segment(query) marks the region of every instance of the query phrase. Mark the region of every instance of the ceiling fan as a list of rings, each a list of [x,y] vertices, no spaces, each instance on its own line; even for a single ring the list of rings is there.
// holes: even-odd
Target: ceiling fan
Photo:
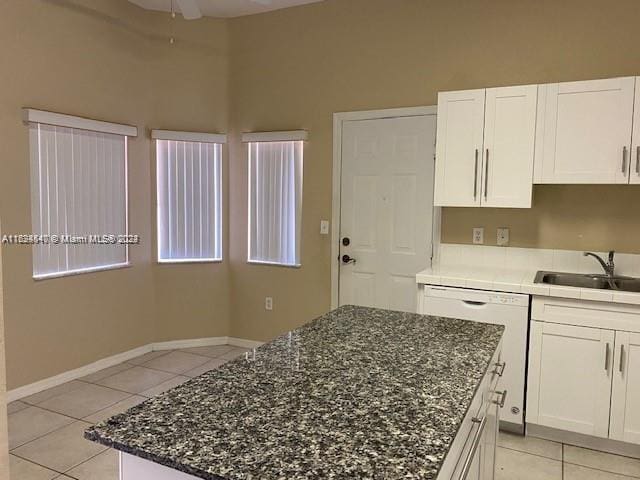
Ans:
[[[178,7],[184,18],[188,20],[198,19],[202,17],[202,13],[198,4],[198,0],[175,0]],[[267,6],[271,5],[273,0],[249,0],[252,2],[260,5]],[[173,13],[173,0],[172,1],[172,15]]]

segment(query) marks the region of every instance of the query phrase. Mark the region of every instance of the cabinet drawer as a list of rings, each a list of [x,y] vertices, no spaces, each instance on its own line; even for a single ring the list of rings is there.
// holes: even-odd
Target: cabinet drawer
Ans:
[[[497,419],[494,402],[499,396],[495,391],[500,389],[499,382],[500,376],[495,373],[495,365],[500,363],[502,346],[500,346],[492,359],[491,364],[479,388],[451,446],[436,480],[457,480],[461,477],[465,464],[473,456],[475,444],[480,440],[483,444],[482,448],[490,447],[487,443],[487,432],[497,429]],[[481,424],[478,420],[482,421],[484,418],[483,430],[480,430]],[[474,468],[481,466],[474,461]],[[473,478],[470,474],[467,479]],[[482,436],[482,440],[478,439]]]
[[[531,319],[534,320],[571,325],[635,332],[640,332],[640,306],[591,301],[577,300],[548,297],[540,297],[534,296],[532,303]]]

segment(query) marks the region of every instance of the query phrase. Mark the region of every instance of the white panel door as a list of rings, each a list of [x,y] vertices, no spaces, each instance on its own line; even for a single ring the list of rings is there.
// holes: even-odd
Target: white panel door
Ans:
[[[543,151],[541,156],[542,166],[541,183],[581,183],[604,184],[628,183],[635,79],[632,77],[553,84],[541,86],[546,91],[540,98],[546,98],[542,145]]]
[[[633,129],[631,154],[630,175],[630,183],[635,184],[640,184],[640,77],[636,77],[635,82],[635,97],[634,108]]]
[[[640,334],[616,331],[616,342],[612,400],[611,407],[611,426],[610,437],[616,440],[633,443],[640,444]]]
[[[531,329],[529,364],[527,422],[573,432],[608,438],[613,356],[614,352],[614,331],[533,321]]]
[[[484,131],[484,156],[482,176],[482,206],[497,207],[531,208],[537,97],[537,85],[491,88],[486,90],[485,122]]]
[[[481,173],[484,121],[485,89],[474,90],[451,92],[439,92],[438,97],[438,119],[435,194],[434,203],[438,206],[480,206]]]
[[[344,122],[342,134],[342,163],[339,304],[353,304],[415,312],[417,296],[416,273],[428,266],[431,252],[433,203],[433,161],[436,121],[435,115]]]

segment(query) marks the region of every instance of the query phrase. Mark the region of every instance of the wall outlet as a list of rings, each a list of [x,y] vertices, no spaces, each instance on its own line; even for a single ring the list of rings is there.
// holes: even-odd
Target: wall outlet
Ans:
[[[265,310],[271,311],[272,309],[273,311],[273,298],[271,297],[266,297],[265,300]]]
[[[320,234],[324,235],[328,235],[329,233],[329,221],[327,220],[321,220],[320,227]]]
[[[475,227],[477,228],[473,228],[473,244],[484,244],[484,228],[482,227]]]
[[[509,229],[507,228],[498,228],[497,231],[497,245],[500,246],[507,246],[509,242]]]

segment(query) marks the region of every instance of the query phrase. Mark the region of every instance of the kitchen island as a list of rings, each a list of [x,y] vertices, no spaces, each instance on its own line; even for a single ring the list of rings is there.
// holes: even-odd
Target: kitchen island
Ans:
[[[87,430],[86,438],[121,451],[121,480],[258,479],[447,479],[471,471],[469,478],[486,478],[480,473],[485,463],[478,453],[484,444],[489,454],[496,435],[486,435],[490,418],[497,424],[491,405],[497,404],[494,392],[499,374],[492,371],[499,360],[502,326],[346,305],[276,339],[219,368],[206,373]]]

